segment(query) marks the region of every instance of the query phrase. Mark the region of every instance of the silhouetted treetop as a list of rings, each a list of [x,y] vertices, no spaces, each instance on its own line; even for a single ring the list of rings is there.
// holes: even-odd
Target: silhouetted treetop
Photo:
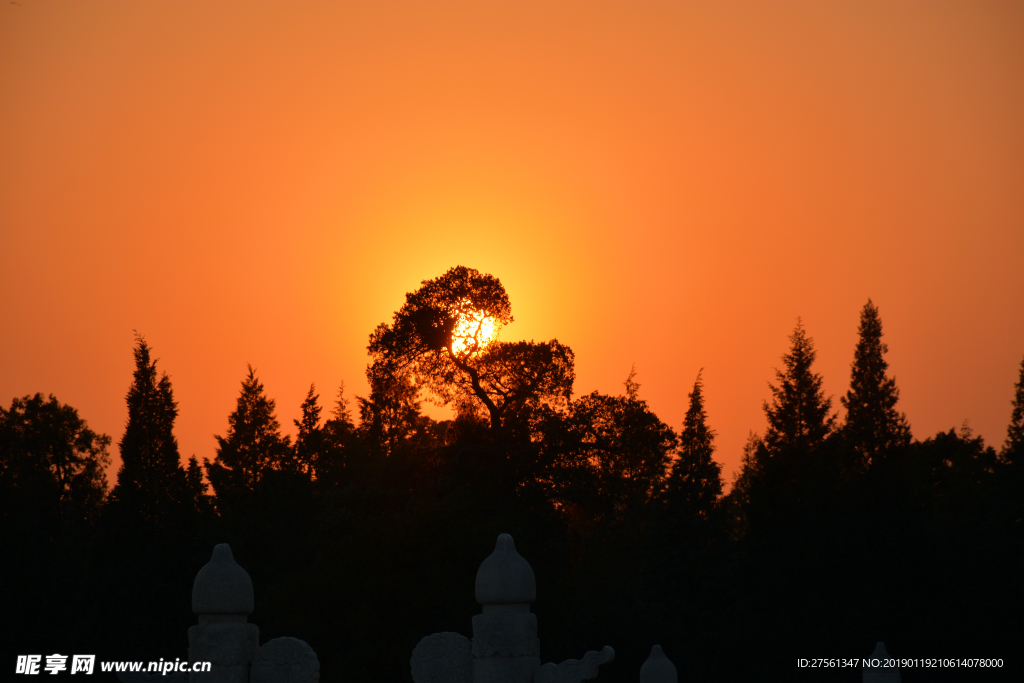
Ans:
[[[790,352],[782,356],[784,371],[776,370],[778,385],[769,384],[773,397],[771,403],[765,402],[764,408],[768,421],[768,427],[763,442],[772,455],[791,449],[809,452],[817,448],[834,429],[836,416],[831,414],[831,399],[824,396],[821,377],[811,370],[816,356],[811,338],[806,335],[800,319],[790,338],[791,344]]]
[[[899,393],[894,379],[886,376],[887,363],[883,356],[889,349],[882,339],[882,326],[877,307],[869,299],[862,310],[859,329],[859,338],[852,367],[850,388],[846,396],[840,399],[847,412],[845,423],[842,428],[846,439],[857,452],[863,465],[875,461],[893,448],[909,445],[911,436],[905,415],[895,409]]]
[[[293,421],[297,429],[297,434],[290,466],[294,469],[303,473],[312,473],[315,469],[316,462],[324,446],[324,441],[322,429],[320,425],[320,417],[322,410],[318,403],[319,395],[315,393],[315,384],[311,384],[306,397],[301,406],[302,415],[300,419]]]
[[[499,433],[505,416],[518,412],[530,399],[567,402],[574,378],[574,359],[571,350],[556,341],[503,343],[496,340],[500,328],[513,320],[507,295],[498,278],[458,265],[439,278],[422,282],[420,289],[406,295],[406,302],[394,316],[392,325],[381,323],[371,335],[368,349],[372,360],[367,372],[371,387],[405,376],[417,389],[426,388],[443,405],[454,401],[461,410],[486,410],[494,433]]]
[[[1018,380],[1015,385],[1015,394],[1012,403],[1013,408],[1005,442],[1003,448],[1003,456],[1015,462],[1024,462],[1024,360],[1022,360],[1019,371]]]
[[[721,466],[713,460],[715,432],[708,427],[704,403],[701,370],[689,395],[689,407],[684,420],[683,429],[679,436],[677,455],[666,484],[666,502],[671,510],[696,517],[707,517],[722,493]]]
[[[0,488],[6,501],[29,496],[55,516],[69,503],[86,514],[94,512],[102,502],[107,488],[105,469],[109,462],[107,448],[111,441],[110,437],[91,430],[73,407],[62,404],[51,395],[47,401],[38,393],[33,397],[15,398],[9,409],[0,408]]]
[[[125,432],[119,444],[122,460],[116,485],[111,494],[113,507],[132,511],[125,515],[141,518],[154,526],[166,523],[173,507],[186,496],[186,479],[173,429],[178,412],[169,377],[164,373],[158,376],[155,359],[151,358],[151,350],[143,337],[137,336],[134,352],[136,368],[126,397],[128,416]]]
[[[275,415],[275,401],[266,396],[263,385],[259,380],[250,364],[247,377],[243,380],[235,411],[228,416],[229,428],[226,436],[217,436],[216,461],[207,464],[207,473],[218,497],[226,493],[238,493],[253,490],[268,469],[286,469],[290,456],[290,438],[281,436],[279,423]]]
[[[636,513],[657,491],[670,464],[671,453],[677,444],[675,433],[651,411],[645,401],[627,396],[608,396],[595,391],[570,402],[566,411],[543,410],[537,436],[539,469],[532,482],[543,490],[546,497],[568,514],[583,514],[589,523],[597,519],[611,519],[630,512]]]

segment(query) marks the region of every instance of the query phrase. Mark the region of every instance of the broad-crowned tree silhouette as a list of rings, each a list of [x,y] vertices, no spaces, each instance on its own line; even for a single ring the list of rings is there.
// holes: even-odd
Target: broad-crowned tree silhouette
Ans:
[[[392,325],[382,324],[371,334],[369,348],[372,361],[367,371],[371,388],[403,377],[417,389],[424,388],[441,404],[455,403],[460,410],[485,410],[494,434],[500,436],[504,418],[521,410],[529,401],[547,401],[565,404],[570,397],[574,378],[574,360],[571,350],[557,341],[507,343],[496,340],[500,328],[513,320],[508,296],[498,278],[458,265],[437,279],[424,281],[419,289],[406,295],[406,303],[395,313]]]
[[[226,436],[217,436],[216,460],[206,463],[207,474],[218,498],[254,491],[268,470],[288,469],[290,457],[290,439],[280,434],[280,425],[275,415],[275,401],[266,396],[264,388],[250,364],[247,377],[243,380],[235,411],[228,416],[229,428]]]
[[[769,384],[773,397],[771,403],[766,401],[763,407],[769,424],[763,440],[770,455],[792,450],[807,454],[818,448],[835,429],[836,415],[830,415],[831,399],[824,396],[821,377],[813,372],[812,366],[816,356],[812,341],[799,320],[791,338],[791,350],[783,356],[784,371],[776,370],[778,385]]]
[[[598,522],[617,523],[639,512],[655,495],[670,464],[671,453],[677,443],[675,433],[651,411],[645,401],[627,396],[611,396],[593,392],[570,402],[566,411],[542,410],[535,426],[538,453],[534,471],[524,478],[530,487],[539,487],[570,522],[583,528]]]
[[[122,461],[111,496],[109,514],[123,518],[123,522],[153,530],[175,522],[171,520],[189,507],[189,499],[195,499],[196,492],[190,491],[189,480],[181,464],[177,441],[172,430],[178,413],[169,376],[165,373],[158,375],[156,360],[151,357],[151,350],[144,338],[138,336],[134,353],[136,366],[127,396],[128,418],[124,434],[119,444]]]
[[[80,592],[96,534],[95,530],[106,490],[105,470],[109,462],[110,437],[92,431],[74,408],[50,396],[48,400],[38,394],[14,399],[9,409],[0,406],[0,545],[6,557],[0,564],[0,584],[7,588],[0,593],[0,613],[12,618],[17,615],[18,627],[5,630],[5,654],[30,651],[40,642],[58,643],[83,615],[69,612]]]
[[[886,376],[887,364],[883,356],[889,349],[882,339],[882,326],[877,307],[869,299],[861,313],[858,342],[852,367],[850,390],[840,400],[847,412],[845,422],[841,428],[845,440],[857,453],[860,467],[867,466],[883,457],[894,449],[908,446],[912,437],[905,415],[896,409],[899,393],[894,379]]]
[[[34,509],[48,519],[71,513],[89,517],[97,511],[105,496],[107,485],[105,468],[109,463],[108,447],[111,439],[90,429],[74,408],[61,403],[52,395],[46,401],[41,394],[13,400],[10,409],[0,408],[0,490],[4,491],[4,502],[20,499],[31,500]],[[4,506],[4,528],[12,528],[13,521],[6,516],[13,511]]]

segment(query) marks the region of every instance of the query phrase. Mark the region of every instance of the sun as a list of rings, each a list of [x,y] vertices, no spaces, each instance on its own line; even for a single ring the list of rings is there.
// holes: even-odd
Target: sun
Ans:
[[[496,334],[495,319],[480,312],[472,311],[461,314],[452,333],[452,351],[458,356],[472,355],[481,351],[493,340]]]

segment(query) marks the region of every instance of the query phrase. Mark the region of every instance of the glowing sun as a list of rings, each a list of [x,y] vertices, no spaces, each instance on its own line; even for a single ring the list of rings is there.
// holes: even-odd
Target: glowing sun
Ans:
[[[461,314],[452,333],[452,351],[457,355],[469,355],[479,352],[490,342],[494,339],[496,332],[494,319],[479,312],[471,312]]]

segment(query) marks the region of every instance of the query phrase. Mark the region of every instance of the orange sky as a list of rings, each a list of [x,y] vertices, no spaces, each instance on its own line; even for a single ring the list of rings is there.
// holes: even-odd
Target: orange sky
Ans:
[[[351,395],[364,393],[367,334],[401,305],[405,293],[459,263],[499,276],[510,294],[516,321],[501,338],[560,339],[577,353],[577,392],[618,392],[635,361],[642,394],[662,419],[678,429],[693,379],[704,366],[708,412],[728,480],[749,430],[764,430],[762,402],[798,315],[816,342],[826,391],[837,399],[847,388],[860,308],[870,296],[879,306],[904,409],[918,438],[968,422],[991,443],[1002,444],[1024,338],[1024,4],[1017,2],[505,2],[20,2],[0,6],[0,402],[35,392],[52,393],[117,442],[123,432],[135,329],[144,334],[172,380],[181,411],[176,430],[183,456],[214,457],[214,433],[224,434],[248,362],[256,367],[289,430],[310,381],[328,398],[343,378]]]

